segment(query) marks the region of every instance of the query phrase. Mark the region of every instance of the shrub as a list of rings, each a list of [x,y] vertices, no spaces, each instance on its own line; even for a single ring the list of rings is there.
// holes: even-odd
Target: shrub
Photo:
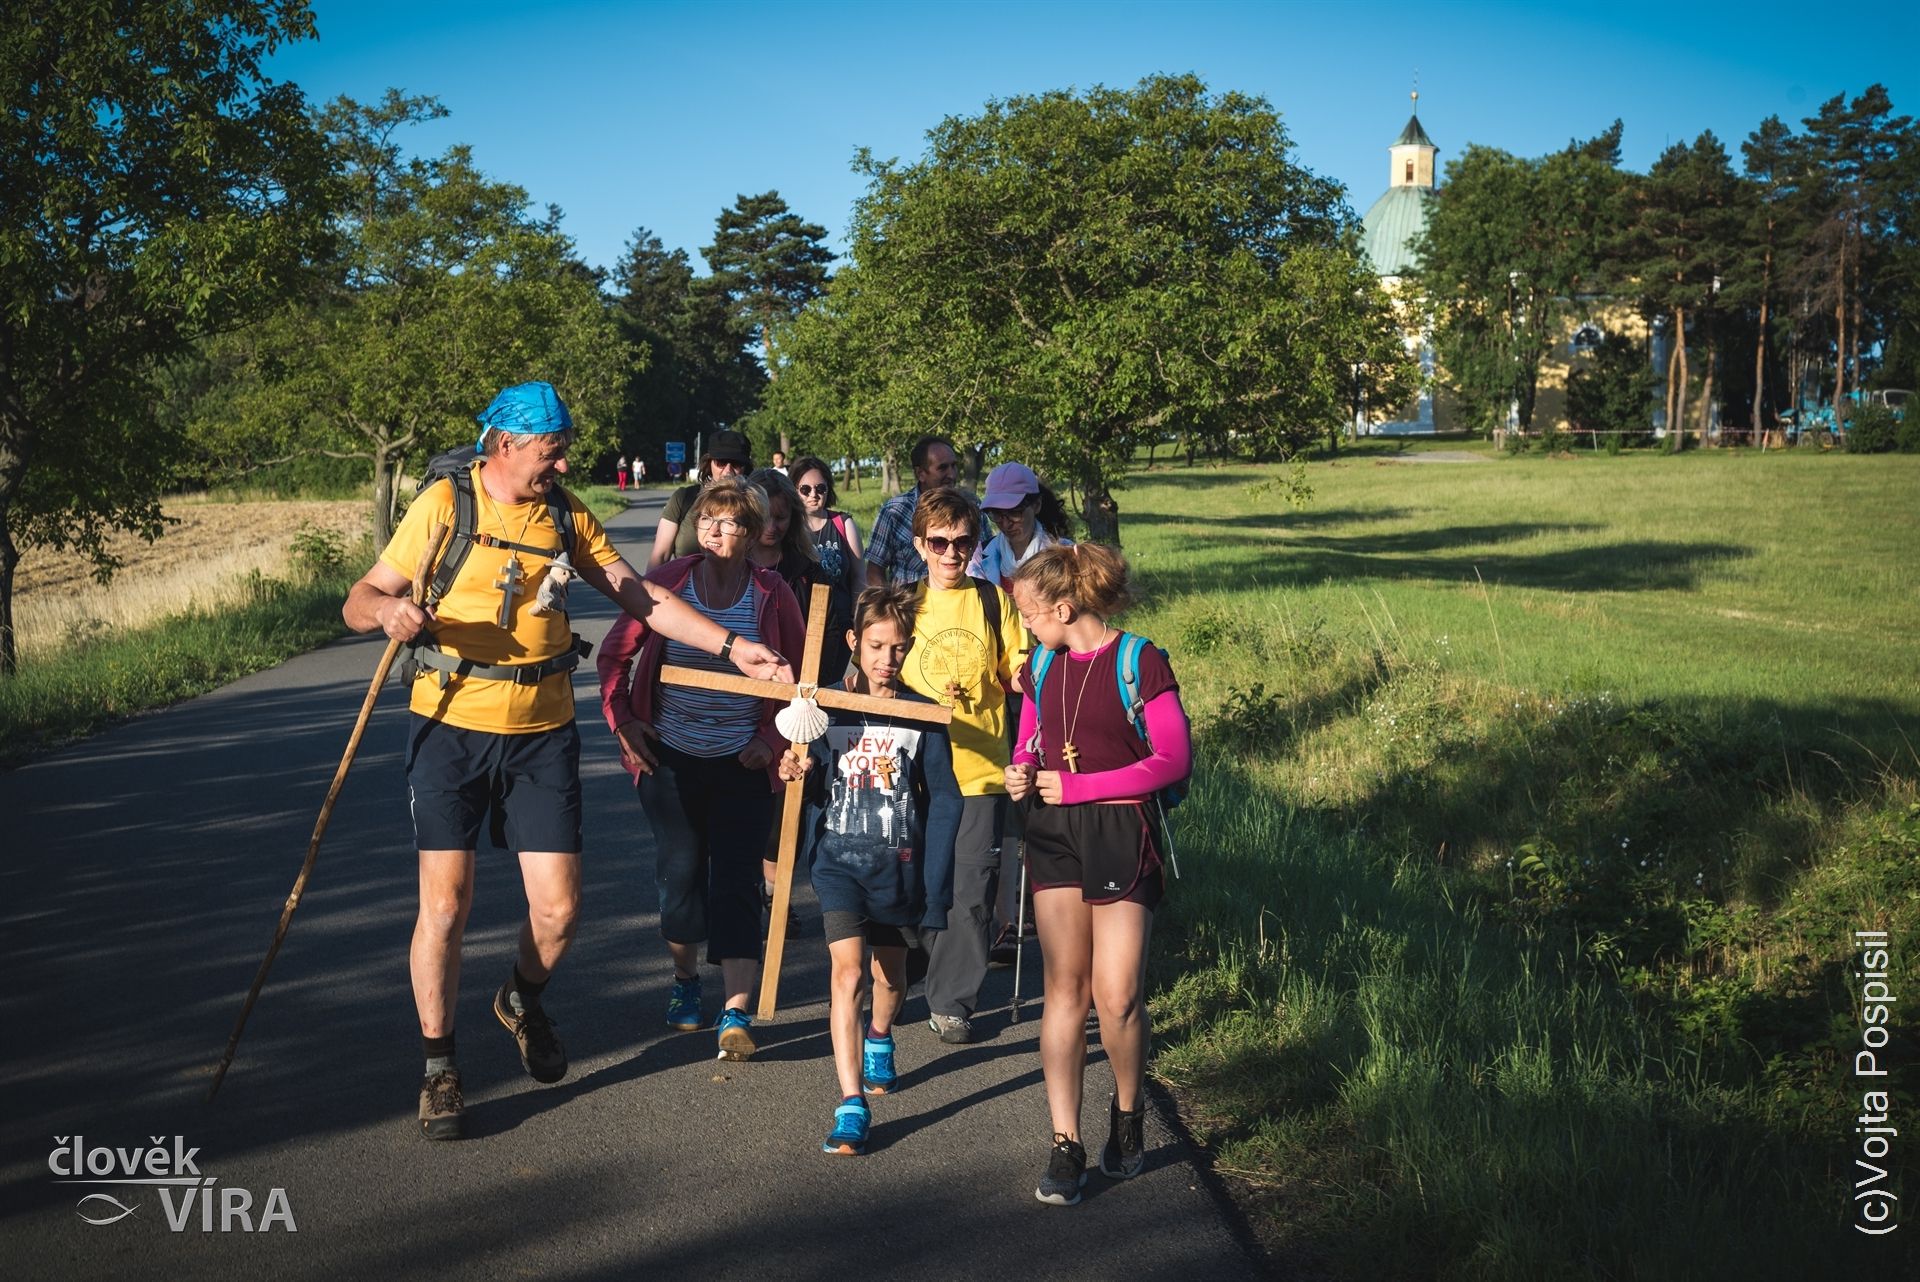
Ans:
[[[1899,433],[1904,425],[1895,416],[1895,412],[1886,406],[1869,404],[1855,407],[1849,416],[1846,435],[1846,448],[1849,453],[1888,453],[1899,447]]]

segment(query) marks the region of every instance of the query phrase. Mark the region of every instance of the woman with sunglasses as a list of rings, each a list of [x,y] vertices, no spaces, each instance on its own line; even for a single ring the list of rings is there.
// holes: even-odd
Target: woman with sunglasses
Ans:
[[[837,496],[829,465],[817,456],[804,456],[787,469],[802,506],[802,527],[812,543],[821,573],[831,589],[828,638],[840,637],[851,628],[854,602],[865,583],[860,534],[851,516],[834,508]],[[839,679],[842,666],[822,667],[822,679]]]
[[[996,585],[969,575],[967,568],[979,546],[980,511],[972,498],[950,485],[922,493],[913,517],[913,545],[928,569],[919,589],[913,643],[900,676],[909,688],[952,709],[949,729],[954,773],[963,802],[954,848],[953,901],[945,930],[928,933],[929,966],[925,982],[932,1029],[948,1044],[972,1041],[971,1020],[988,967],[999,866],[998,851],[1006,810],[1005,766],[1010,759],[1006,696],[1024,659],[1026,635],[1012,600]]]
[[[751,448],[746,437],[738,431],[722,430],[716,433],[698,461],[695,480],[672,493],[661,513],[648,563],[649,571],[673,558],[689,556],[699,552],[702,546],[697,532],[687,520],[688,513],[707,485],[720,476],[745,477],[754,469]]]
[[[706,962],[721,967],[725,998],[717,1025],[719,1055],[730,1060],[747,1060],[754,1052],[748,1003],[760,972],[761,859],[775,815],[774,792],[780,786],[774,762],[787,743],[774,724],[775,701],[660,682],[662,664],[720,671],[735,639],[759,640],[780,654],[800,655],[806,637],[799,604],[778,572],[753,566],[749,556],[768,520],[766,495],[735,477],[717,476],[701,492],[688,515],[699,540],[698,554],[669,561],[645,576],[728,630],[728,644],[717,657],[689,650],[630,619],[611,628],[597,656],[604,715],[620,742],[622,763],[634,776],[639,799],[653,832],[661,930],[673,963],[674,983],[666,1008],[667,1026],[687,1031],[704,1025],[699,946],[706,943]]]

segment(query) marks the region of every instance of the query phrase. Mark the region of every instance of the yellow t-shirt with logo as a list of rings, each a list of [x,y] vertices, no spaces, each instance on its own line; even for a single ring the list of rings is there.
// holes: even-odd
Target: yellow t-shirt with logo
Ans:
[[[953,719],[949,728],[955,776],[963,797],[1005,793],[1004,771],[1009,759],[1004,682],[1009,684],[1025,658],[1026,634],[1012,599],[996,585],[989,589],[999,597],[1000,611],[997,669],[989,672],[995,649],[987,636],[987,620],[978,591],[969,580],[952,590],[941,590],[924,580],[919,585],[920,608],[916,618],[913,644],[901,676],[908,687],[952,709]],[[949,683],[957,683],[964,691],[957,701],[947,694]]]
[[[571,644],[571,631],[565,614],[535,615],[531,609],[551,558],[564,547],[543,495],[523,503],[500,503],[486,493],[476,464],[476,532],[537,548],[553,549],[545,556],[474,544],[445,599],[435,608],[434,638],[445,651],[487,665],[537,663],[564,654]],[[530,733],[560,728],[574,719],[571,673],[554,673],[536,685],[449,675],[443,688],[437,672],[427,671],[411,684],[411,711],[465,729],[496,733]],[[411,581],[433,523],[454,524],[454,492],[451,480],[434,484],[412,504],[379,560]],[[606,566],[621,558],[596,517],[570,493],[565,496],[575,525],[571,563]],[[499,626],[503,572],[509,559],[517,560],[522,576],[513,596],[510,629]],[[588,590],[577,579],[571,591]]]

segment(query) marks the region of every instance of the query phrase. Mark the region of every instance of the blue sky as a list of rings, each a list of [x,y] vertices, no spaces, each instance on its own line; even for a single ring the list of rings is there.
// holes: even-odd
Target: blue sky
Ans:
[[[1154,72],[1195,72],[1212,87],[1260,94],[1282,112],[1301,163],[1344,184],[1358,213],[1387,186],[1387,145],[1406,121],[1417,71],[1422,121],[1446,161],[1470,141],[1536,156],[1625,119],[1625,163],[1644,170],[1667,144],[1712,128],[1731,151],[1769,113],[1796,125],[1833,94],[1885,83],[1898,111],[1920,113],[1920,5],[1485,3],[1143,3],[1060,0],[1050,3],[672,3],[315,0],[320,39],[283,50],[268,73],[298,82],[316,103],[346,93],[367,102],[391,87],[441,97],[452,117],[412,131],[411,150],[431,155],[464,141],[489,175],[523,185],[538,205],[558,204],[585,260],[609,268],[639,225],[694,256],[710,241],[716,214],[739,194],[778,189],[798,213],[827,227],[838,250],[860,182],[848,162],[862,144],[881,156],[917,157],[927,129],[947,115],[974,113],[989,99],[1099,83],[1125,87]]]

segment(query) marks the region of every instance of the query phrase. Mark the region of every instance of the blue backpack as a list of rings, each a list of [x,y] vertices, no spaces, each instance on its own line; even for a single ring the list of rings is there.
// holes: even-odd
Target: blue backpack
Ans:
[[[1139,662],[1142,651],[1151,642],[1139,635],[1122,631],[1116,643],[1116,680],[1118,697],[1136,731],[1151,751],[1151,741],[1144,715],[1145,703],[1139,692]],[[1169,813],[1186,798],[1186,781],[1157,790],[1153,797],[1169,860],[1178,876],[1177,862],[1174,858]],[[1054,651],[1035,645],[1030,658],[1031,680],[1037,709],[1045,676],[1054,660]],[[1157,646],[1163,658],[1169,657],[1164,649]],[[1038,722],[1036,717],[1036,742],[1038,737]]]

